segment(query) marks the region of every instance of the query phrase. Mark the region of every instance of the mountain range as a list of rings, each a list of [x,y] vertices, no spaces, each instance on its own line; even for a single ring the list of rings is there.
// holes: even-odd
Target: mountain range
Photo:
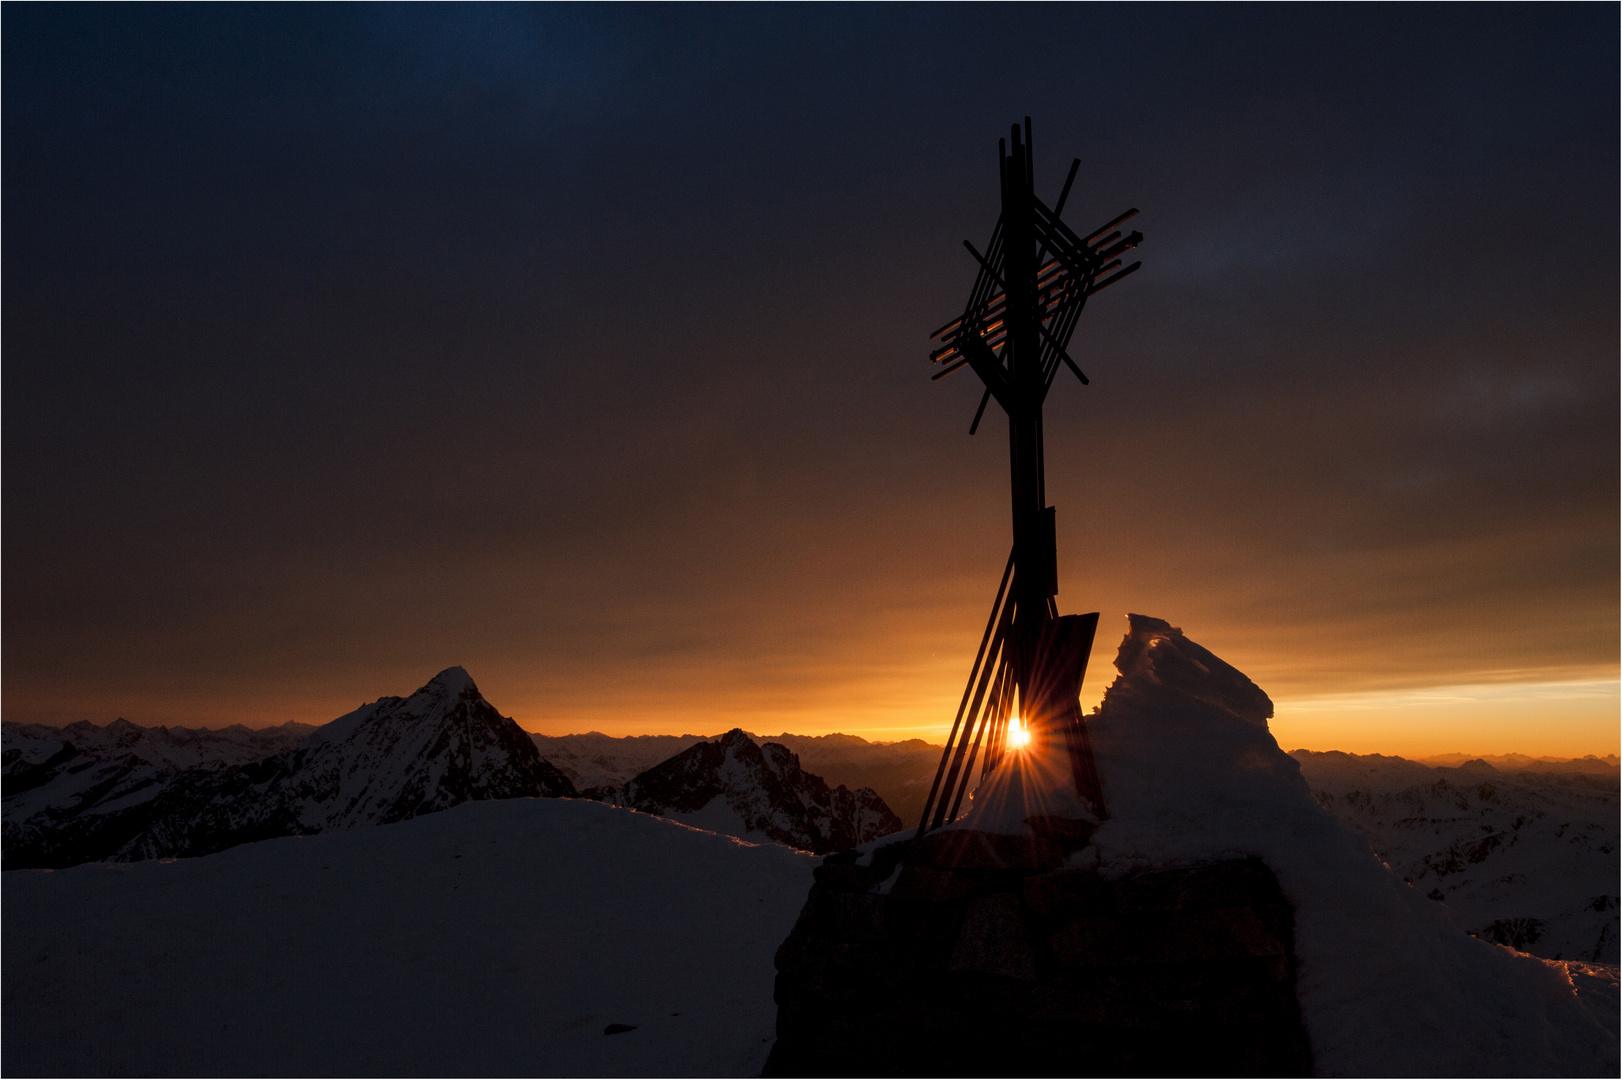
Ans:
[[[798,756],[802,768],[837,786],[842,785],[854,791],[871,787],[903,822],[916,825],[940,761],[942,746],[917,739],[878,744],[856,736],[839,733],[817,736],[791,734],[761,735],[745,732],[754,742],[779,744]],[[722,737],[697,735],[615,737],[596,732],[558,736],[531,735],[542,755],[568,776],[578,789],[619,788],[632,778],[699,743]]]
[[[918,740],[883,745],[848,735],[758,737],[737,729],[718,736],[530,735],[484,700],[466,670],[450,667],[409,697],[384,697],[324,726],[203,729],[142,727],[121,719],[103,727],[83,722],[60,728],[6,722],[3,726],[3,856],[6,869],[197,855],[276,836],[314,834],[402,820],[470,801],[581,794],[711,831],[819,852],[848,848],[913,824],[939,761],[940,747]],[[1482,937],[1547,957],[1618,963],[1619,769],[1610,759],[1594,757],[1562,761],[1513,755],[1436,765],[1396,757],[1299,750],[1292,753],[1320,804],[1347,826],[1367,836],[1383,861],[1430,898],[1447,905],[1456,923]]]
[[[1348,827],[1367,836],[1379,857],[1413,886],[1448,907],[1456,923],[1480,937],[1549,958],[1618,964],[1619,791],[1615,765],[1607,774],[1590,769],[1559,772],[1528,768],[1508,773],[1478,758],[1453,767],[1435,767],[1395,757],[1298,750],[1291,752],[1318,801]]]
[[[133,724],[45,737],[37,730],[5,732],[3,841],[5,868],[56,867],[94,860],[128,860],[203,855],[247,842],[400,821],[472,800],[575,795],[571,781],[542,759],[525,732],[487,703],[463,668],[446,669],[408,698],[385,697],[303,735],[294,748],[242,762],[252,743],[229,729],[219,740],[195,739],[202,764],[180,769],[173,764],[172,732],[132,730]]]
[[[121,719],[103,727],[81,722],[62,729],[9,723],[3,727],[3,856],[6,869],[202,855],[273,837],[322,833],[400,821],[467,802],[524,797],[575,797],[576,783],[542,756],[534,739],[483,699],[467,671],[453,666],[408,697],[384,697],[321,727],[290,724],[268,729],[144,728]],[[826,853],[896,831],[902,824],[872,789],[831,788],[781,745],[758,745],[739,730],[712,743],[685,736],[672,755],[664,738],[635,741],[618,759],[647,764],[618,787],[597,786],[597,798],[722,833]]]

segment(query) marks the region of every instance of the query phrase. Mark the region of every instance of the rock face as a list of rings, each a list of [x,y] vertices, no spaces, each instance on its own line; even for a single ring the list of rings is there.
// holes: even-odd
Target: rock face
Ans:
[[[734,729],[715,741],[698,744],[633,778],[617,791],[587,793],[624,806],[740,837],[769,840],[818,853],[836,852],[902,830],[903,824],[870,788],[852,791],[842,786],[832,789],[820,778],[801,769],[798,756],[776,743],[757,744],[740,729]]]
[[[41,759],[41,748],[19,746],[16,759],[6,751],[4,853],[6,868],[59,867],[99,859],[127,860],[204,855],[239,844],[285,835],[303,835],[397,821],[474,800],[576,794],[568,779],[542,759],[525,732],[487,703],[463,668],[448,668],[409,698],[385,697],[314,731],[295,749],[242,765],[174,771],[128,754],[96,759],[68,743]]]
[[[765,1075],[1306,1075],[1312,1060],[1296,1002],[1292,911],[1271,871],[1255,859],[1106,880],[1092,870],[1064,864],[1082,837],[1011,836],[965,830],[946,830],[881,849],[858,862],[855,851],[825,859],[795,929],[777,952],[778,1035]]]

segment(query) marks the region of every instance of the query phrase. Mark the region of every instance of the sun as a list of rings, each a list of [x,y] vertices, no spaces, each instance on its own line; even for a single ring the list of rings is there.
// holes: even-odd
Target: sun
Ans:
[[[1025,748],[1030,743],[1030,734],[1019,717],[1013,717],[1010,722],[1007,738],[1007,748],[1016,750]]]

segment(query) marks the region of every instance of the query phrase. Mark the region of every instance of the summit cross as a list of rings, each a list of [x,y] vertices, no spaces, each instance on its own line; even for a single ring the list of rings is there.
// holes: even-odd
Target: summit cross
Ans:
[[[1123,265],[1122,257],[1142,241],[1140,232],[1123,235],[1119,227],[1139,212],[1132,208],[1083,237],[1072,231],[1060,217],[1082,162],[1076,158],[1052,209],[1034,193],[1030,117],[999,142],[1001,214],[983,253],[964,240],[979,269],[962,315],[930,335],[942,343],[929,357],[943,368],[932,377],[937,380],[968,366],[985,386],[969,432],[975,432],[993,397],[1009,418],[1013,547],[918,829],[918,836],[957,818],[977,759],[986,778],[1005,756],[1011,718],[1022,715],[1030,738],[1037,746],[1062,737],[1068,754],[1076,792],[1102,821],[1106,813],[1088,734],[1077,701],[1099,614],[1059,616],[1054,597],[1058,593],[1055,509],[1046,504],[1042,408],[1061,365],[1085,385],[1089,381],[1066,350],[1088,298],[1140,269],[1140,262]]]

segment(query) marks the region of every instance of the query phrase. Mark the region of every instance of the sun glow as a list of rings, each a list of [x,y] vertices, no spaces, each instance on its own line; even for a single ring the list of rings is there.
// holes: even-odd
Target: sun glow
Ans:
[[[1030,743],[1030,733],[1019,718],[1013,717],[1010,722],[1007,738],[1008,749],[1017,750],[1025,748]]]

